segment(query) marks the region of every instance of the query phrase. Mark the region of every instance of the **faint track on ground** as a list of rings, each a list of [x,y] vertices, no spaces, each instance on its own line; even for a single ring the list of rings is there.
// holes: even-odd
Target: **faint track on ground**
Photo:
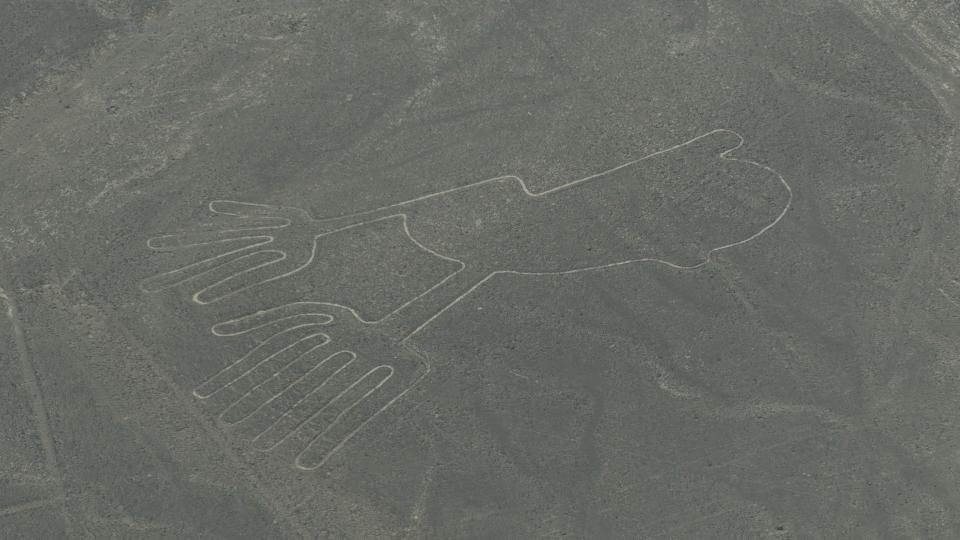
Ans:
[[[0,509],[0,517],[7,516],[29,511],[41,509],[54,505],[64,504],[64,500],[59,498],[54,498],[50,499],[40,499],[12,505]]]
[[[129,343],[134,344],[134,357],[143,363],[145,368],[154,374],[171,392],[174,401],[184,407],[187,415],[191,417],[202,432],[213,440],[225,459],[244,476],[255,497],[273,516],[276,521],[300,538],[314,538],[293,511],[280,501],[275,491],[266,486],[260,476],[234,449],[228,440],[200,410],[195,400],[170,376],[153,361],[145,351],[140,350],[140,342],[123,317],[118,314],[113,306],[98,303],[97,307],[104,313],[108,320],[116,322],[115,328],[119,337]],[[94,288],[81,277],[77,277],[82,290],[91,297],[95,297]]]
[[[60,465],[49,420],[49,415],[40,386],[36,367],[30,355],[29,348],[23,330],[19,311],[16,303],[11,294],[7,293],[5,288],[0,285],[0,298],[7,306],[6,315],[10,322],[18,359],[20,364],[22,377],[26,388],[44,455],[45,465],[54,480],[56,498],[59,502],[60,512],[64,522],[65,533],[69,539],[75,537],[66,507],[66,494],[63,471]]]

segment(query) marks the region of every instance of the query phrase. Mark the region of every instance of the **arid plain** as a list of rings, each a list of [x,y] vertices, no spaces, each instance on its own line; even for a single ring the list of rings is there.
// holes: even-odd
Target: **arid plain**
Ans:
[[[0,444],[0,538],[960,538],[960,8],[946,0],[353,1],[281,0],[0,0]]]

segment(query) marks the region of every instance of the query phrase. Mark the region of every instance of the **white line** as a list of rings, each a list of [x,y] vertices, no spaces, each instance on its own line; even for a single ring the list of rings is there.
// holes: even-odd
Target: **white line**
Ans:
[[[231,332],[227,331],[222,331],[222,328],[228,324],[235,323],[244,319],[259,316],[272,310],[268,310],[259,312],[239,318],[230,320],[215,324],[211,329],[212,333],[217,336],[223,337],[240,335],[275,324],[279,322],[306,317],[317,316],[320,320],[308,324],[320,326],[325,326],[330,324],[334,320],[332,316],[326,313],[307,312],[283,317],[272,320],[236,331]],[[293,304],[286,304],[280,307],[286,307]],[[280,308],[273,308],[274,310]]]
[[[487,281],[496,275],[503,272],[493,272],[488,274],[476,283],[432,315],[422,323],[404,336],[401,341],[402,344],[429,325],[441,315],[450,308],[472,293]]]
[[[245,256],[247,252],[264,245],[266,245],[274,241],[274,236],[248,236],[239,239],[260,239],[262,241],[207,258],[173,270],[157,274],[140,282],[140,290],[146,293],[157,292],[196,278],[223,266],[242,257],[239,256],[214,265],[196,272],[174,282],[155,288],[148,288],[145,283],[157,281],[161,277],[185,272],[193,268],[215,263],[222,259],[226,259],[231,256],[243,254]]]

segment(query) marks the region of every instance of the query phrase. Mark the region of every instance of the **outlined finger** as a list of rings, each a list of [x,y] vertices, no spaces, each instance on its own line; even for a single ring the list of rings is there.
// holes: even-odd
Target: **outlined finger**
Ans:
[[[372,369],[321,412],[309,420],[297,433],[295,437],[309,440],[306,447],[296,456],[295,464],[299,469],[312,470],[323,465],[327,459],[343,446],[380,412],[386,408],[396,398],[398,390],[396,386],[388,383],[394,380],[394,369],[387,365],[381,365]]]
[[[192,393],[198,398],[207,399],[249,373],[262,364],[288,348],[296,346],[302,340],[311,339],[315,336],[320,335],[326,339],[330,339],[319,331],[317,325],[305,324],[303,325],[295,326],[273,335],[240,358],[222,369],[195,389]]]
[[[294,385],[271,405],[271,412],[282,412],[272,418],[265,414],[260,432],[253,440],[254,445],[258,450],[267,451],[284,442],[314,417],[326,410],[328,406],[339,398],[363,377],[368,368],[356,360],[356,355],[351,351],[341,351],[327,359],[321,367]]]
[[[156,274],[141,281],[140,289],[145,292],[151,293],[163,290],[200,276],[247,254],[264,244],[258,243],[252,245],[229,250],[219,254],[201,259],[189,264],[164,272]]]
[[[201,246],[222,245],[234,249],[240,249],[268,243],[274,240],[274,236],[264,235],[251,235],[249,231],[235,230],[199,230],[166,234],[153,237],[147,240],[147,247],[155,251],[172,251]]]
[[[317,332],[300,340],[265,359],[240,378],[229,385],[232,394],[239,395],[227,409],[222,412],[219,418],[226,423],[233,424],[242,421],[309,372],[310,366],[314,366],[321,362],[323,349],[331,341],[326,334]]]
[[[213,200],[207,205],[211,212],[223,215],[242,217],[263,217],[294,216],[304,219],[310,219],[309,213],[305,210],[293,207],[277,206],[254,203],[250,203],[228,200]]]
[[[241,217],[264,216],[276,216],[276,207],[269,205],[228,200],[216,199],[208,202],[208,208],[211,212],[224,215]]]
[[[294,302],[259,311],[217,324],[212,327],[213,334],[220,336],[232,336],[239,335],[256,330],[281,322],[288,324],[295,322],[311,322],[315,324],[325,325],[333,321],[333,316],[323,312],[327,305],[319,302]]]
[[[726,158],[733,152],[741,147],[744,143],[743,137],[737,132],[727,129],[720,128],[709,132],[700,136],[694,141],[690,141],[701,145],[713,154]]]
[[[276,280],[295,273],[305,267],[309,262],[305,263],[288,258],[286,252],[276,250],[272,252],[279,254],[274,258],[251,265],[225,277],[198,291],[193,296],[193,300],[200,304],[208,304],[263,283]]]
[[[196,280],[207,283],[216,283],[228,276],[236,274],[250,268],[279,259],[283,253],[275,250],[267,250],[253,251],[258,245],[232,250],[179,268],[149,277],[140,283],[140,287],[144,292],[153,293],[191,281]],[[202,284],[198,284],[195,290],[202,290],[207,287]]]

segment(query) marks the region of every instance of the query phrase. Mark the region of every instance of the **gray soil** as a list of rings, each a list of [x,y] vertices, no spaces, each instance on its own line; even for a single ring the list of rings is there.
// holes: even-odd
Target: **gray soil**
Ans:
[[[948,0],[636,0],[626,1],[0,0],[0,538],[385,538],[398,539],[657,538],[960,538],[960,6]]]

